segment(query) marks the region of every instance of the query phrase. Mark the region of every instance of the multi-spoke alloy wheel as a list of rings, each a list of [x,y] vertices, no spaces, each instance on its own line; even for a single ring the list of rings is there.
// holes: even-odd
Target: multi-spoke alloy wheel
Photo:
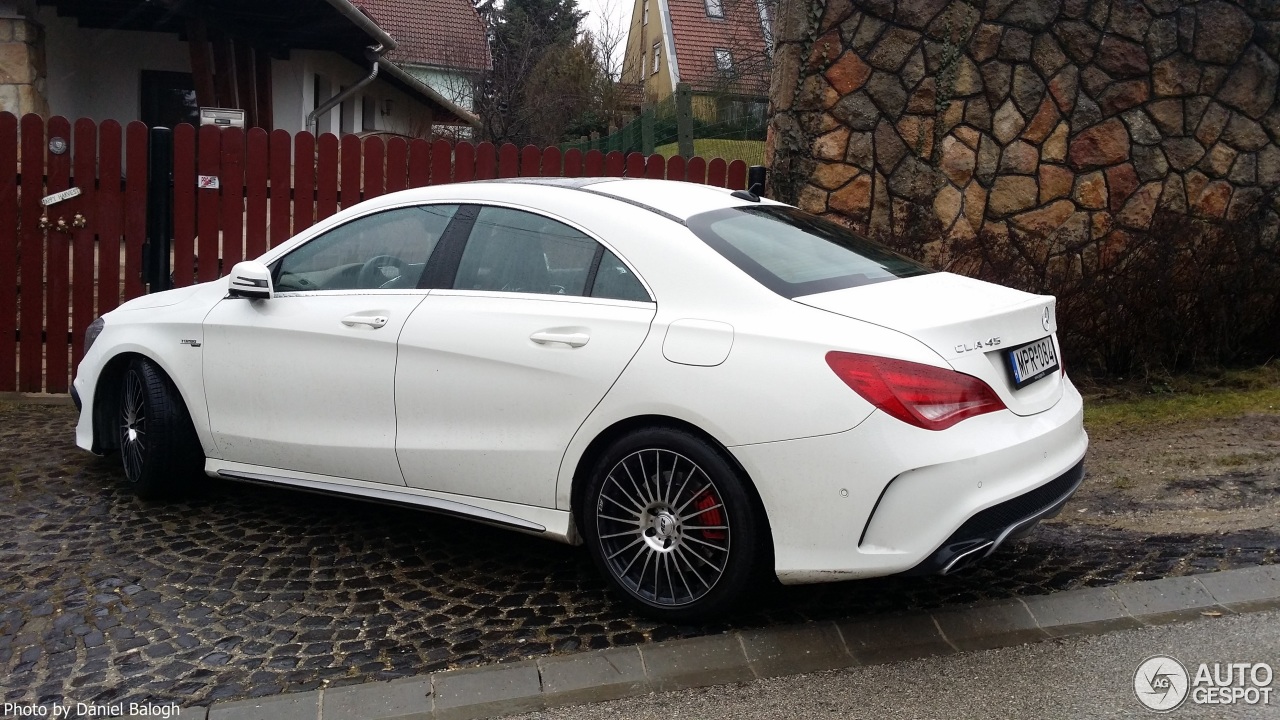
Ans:
[[[655,449],[636,451],[616,464],[606,477],[597,514],[597,530],[611,573],[636,595],[655,604],[675,606],[691,603],[709,592],[721,578],[730,549],[731,530],[725,517],[723,500],[705,472],[688,458],[670,450]]]
[[[129,371],[126,375],[121,404],[120,431],[120,447],[125,473],[130,482],[137,483],[143,477],[145,456],[147,447],[147,412],[145,392],[142,378],[140,373]]]
[[[590,506],[586,508],[586,531],[594,557],[612,582],[644,608],[670,619],[697,619],[725,610],[740,594],[751,572],[758,540],[753,510],[737,474],[721,455],[695,437],[679,431],[655,428],[637,433],[616,444],[599,463],[589,492]]]
[[[116,432],[126,478],[137,494],[144,497],[158,497],[175,491],[202,468],[204,457],[185,405],[170,379],[148,359],[136,358],[129,363],[119,387],[119,401]]]

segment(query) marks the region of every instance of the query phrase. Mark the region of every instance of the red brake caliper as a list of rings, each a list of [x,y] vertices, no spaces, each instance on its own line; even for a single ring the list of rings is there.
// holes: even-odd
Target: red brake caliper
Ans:
[[[720,508],[714,506],[718,504],[716,499],[711,493],[706,493],[695,502],[695,508],[703,511],[697,516],[701,525],[714,526],[721,526],[725,525],[722,513]],[[704,540],[724,540],[726,531],[719,529],[713,530],[700,530]]]

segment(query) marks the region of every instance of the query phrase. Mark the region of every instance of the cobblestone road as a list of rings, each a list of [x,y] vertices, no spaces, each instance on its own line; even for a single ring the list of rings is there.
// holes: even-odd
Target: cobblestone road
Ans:
[[[70,444],[75,415],[70,407],[23,406],[0,413],[0,701],[23,703],[179,702],[185,705],[411,675],[443,668],[515,660],[543,654],[649,642],[721,631],[729,626],[669,626],[636,617],[607,594],[584,551],[426,513],[221,482],[193,500],[156,504],[141,502],[124,491],[115,460],[96,459]],[[734,625],[755,626],[860,615],[1277,562],[1276,534],[1145,536],[1061,526],[1047,527],[957,577],[890,579],[766,591]]]

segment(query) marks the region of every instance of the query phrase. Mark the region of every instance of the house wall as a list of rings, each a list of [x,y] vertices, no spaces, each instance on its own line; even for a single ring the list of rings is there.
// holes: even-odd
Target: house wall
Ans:
[[[174,34],[80,28],[74,18],[58,17],[54,8],[40,7],[35,18],[44,27],[49,113],[73,118],[86,117],[99,121],[113,118],[123,124],[140,118],[140,74],[142,70],[191,72],[189,47]],[[369,71],[334,53],[319,51],[292,51],[286,59],[272,59],[274,127],[294,132],[304,129],[306,116],[314,107],[314,74],[318,73],[327,78],[331,96],[365,78]],[[343,105],[323,117],[319,131],[339,133],[344,127],[341,117],[345,109],[348,129],[358,132],[364,129],[364,95],[375,99],[373,128],[412,135],[424,125],[425,107],[419,100],[379,79]],[[386,98],[393,102],[390,116],[380,115]]]
[[[474,111],[474,80],[463,73],[425,66],[404,65],[407,72],[437,92],[446,99],[465,110]]]
[[[294,130],[304,129],[306,116],[316,107],[314,77],[318,73],[328,81],[329,97],[337,94],[344,87],[353,86],[368,75],[368,68],[359,66],[336,54],[320,51],[293,51],[287,60],[273,60],[273,89],[275,93],[274,113],[276,127]],[[373,129],[410,135],[419,134],[426,124],[426,108],[420,101],[379,78],[343,104],[349,128],[359,133],[364,127],[364,98],[373,98],[376,114],[373,118]],[[343,129],[342,114],[339,108],[334,108],[319,119],[318,132],[340,133]],[[392,101],[392,113],[386,117],[381,114],[386,99]]]
[[[85,28],[79,28],[75,18],[59,17],[53,7],[40,6],[34,17],[44,27],[47,70],[47,96],[50,113],[71,118],[87,117],[98,121],[114,119],[124,123],[140,117],[140,71],[147,70],[190,72],[189,52],[186,43],[179,41],[177,34]]]
[[[674,91],[675,84],[672,77],[670,52],[673,45],[666,36],[665,29],[667,25],[665,4],[660,0],[649,0],[649,23],[643,24],[643,9],[645,0],[636,0],[629,28],[626,50],[621,78],[624,83],[642,83],[646,100],[650,102],[658,102],[670,96]],[[652,47],[655,42],[662,42],[662,54],[657,74],[652,72]]]
[[[633,9],[629,23],[624,55],[624,62],[621,74],[621,82],[629,84],[643,83],[645,77],[640,68],[640,48],[644,46],[645,36],[642,21],[643,4],[646,0],[634,0]]]
[[[29,113],[47,114],[45,54],[43,33],[39,25],[19,16],[0,3],[0,109],[18,115]]]

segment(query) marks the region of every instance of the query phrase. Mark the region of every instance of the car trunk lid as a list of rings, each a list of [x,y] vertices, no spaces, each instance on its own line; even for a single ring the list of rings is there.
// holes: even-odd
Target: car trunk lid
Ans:
[[[1014,414],[1031,415],[1051,408],[1062,395],[1062,373],[1055,371],[1018,389],[1007,357],[1010,350],[1047,337],[1061,366],[1061,356],[1056,335],[1055,299],[1050,296],[1036,295],[949,273],[928,274],[794,298],[799,303],[906,333],[936,351],[954,370],[980,378],[991,386]]]

